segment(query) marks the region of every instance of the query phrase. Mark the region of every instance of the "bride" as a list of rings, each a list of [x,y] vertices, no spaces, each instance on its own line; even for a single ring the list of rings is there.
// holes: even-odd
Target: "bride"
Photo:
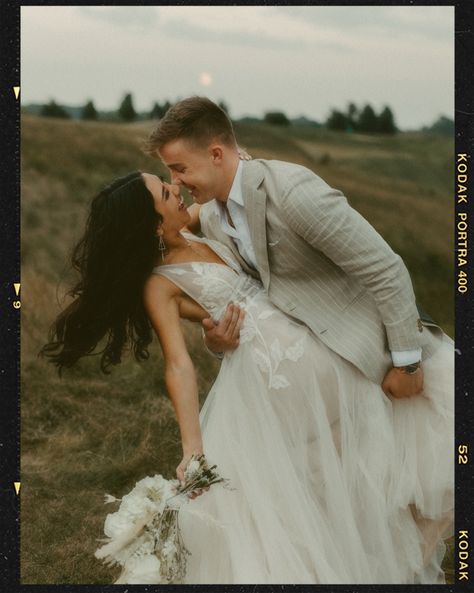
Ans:
[[[76,298],[54,323],[50,342],[42,351],[62,370],[93,351],[102,338],[108,338],[101,360],[102,370],[119,363],[125,344],[129,341],[138,360],[147,358],[152,337],[150,323],[158,336],[165,360],[165,380],[180,428],[183,456],[176,473],[180,480],[193,453],[203,453],[231,483],[233,490],[213,488],[180,509],[180,521],[186,546],[190,551],[186,582],[215,584],[274,583],[340,584],[345,583],[444,583],[444,576],[440,566],[444,552],[443,539],[452,532],[453,452],[452,351],[452,341],[445,336],[436,353],[424,362],[425,378],[423,393],[410,398],[390,399],[378,386],[318,340],[306,326],[285,315],[270,302],[261,283],[243,272],[229,248],[215,241],[200,238],[187,231],[190,216],[176,186],[166,184],[154,175],[136,172],[115,181],[94,198],[84,236],[74,251],[73,262],[82,277],[72,293]],[[200,413],[195,371],[182,334],[180,317],[199,322],[208,317],[218,320],[227,313],[231,318],[229,331],[240,336],[239,348],[224,354],[220,371]],[[199,518],[208,514],[217,521],[209,523]],[[187,512],[190,507],[206,513]]]

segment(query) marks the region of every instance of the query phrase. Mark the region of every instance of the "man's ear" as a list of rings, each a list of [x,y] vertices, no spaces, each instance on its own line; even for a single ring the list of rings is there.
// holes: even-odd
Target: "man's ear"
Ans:
[[[221,164],[223,160],[223,156],[224,152],[222,147],[218,144],[213,144],[209,146],[209,152],[211,159],[214,164],[219,165]]]

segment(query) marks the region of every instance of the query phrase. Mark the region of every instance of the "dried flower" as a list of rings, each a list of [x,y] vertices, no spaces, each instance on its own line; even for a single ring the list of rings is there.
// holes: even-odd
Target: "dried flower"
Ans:
[[[111,565],[118,564],[122,566],[122,571],[115,584],[153,584],[182,583],[186,573],[186,558],[190,553],[184,545],[178,523],[179,508],[185,502],[189,502],[189,494],[221,482],[225,487],[228,483],[217,474],[216,465],[209,467],[204,455],[193,455],[185,471],[185,481],[181,486],[177,480],[167,480],[160,475],[148,476],[137,482],[131,492],[119,499],[105,494],[105,503],[122,501],[117,511],[106,516],[103,533],[108,537],[105,544],[95,552],[95,556]]]

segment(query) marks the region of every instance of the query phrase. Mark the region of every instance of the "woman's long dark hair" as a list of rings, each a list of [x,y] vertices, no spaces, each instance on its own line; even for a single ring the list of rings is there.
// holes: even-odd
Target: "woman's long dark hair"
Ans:
[[[120,363],[125,345],[129,342],[137,361],[149,358],[148,346],[152,340],[152,331],[143,303],[143,286],[155,263],[158,245],[156,230],[162,219],[160,214],[155,211],[153,197],[145,185],[143,175],[138,170],[116,180],[97,194],[92,201],[84,235],[75,247],[71,258],[73,267],[80,272],[80,281],[67,293],[76,299],[56,318],[49,332],[49,341],[40,352],[40,356],[47,356],[58,368],[60,375],[63,368],[71,367],[83,356],[92,354],[98,343],[107,335],[108,339],[105,347],[101,352],[101,370],[107,374],[110,366]]]

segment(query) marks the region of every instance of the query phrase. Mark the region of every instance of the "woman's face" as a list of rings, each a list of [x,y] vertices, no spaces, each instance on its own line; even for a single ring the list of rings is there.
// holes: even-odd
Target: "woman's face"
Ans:
[[[189,222],[190,218],[187,208],[180,194],[180,188],[176,185],[174,185],[163,182],[154,174],[142,173],[147,188],[153,196],[156,211],[161,215],[163,220],[161,226],[163,232],[168,231],[179,231]]]

